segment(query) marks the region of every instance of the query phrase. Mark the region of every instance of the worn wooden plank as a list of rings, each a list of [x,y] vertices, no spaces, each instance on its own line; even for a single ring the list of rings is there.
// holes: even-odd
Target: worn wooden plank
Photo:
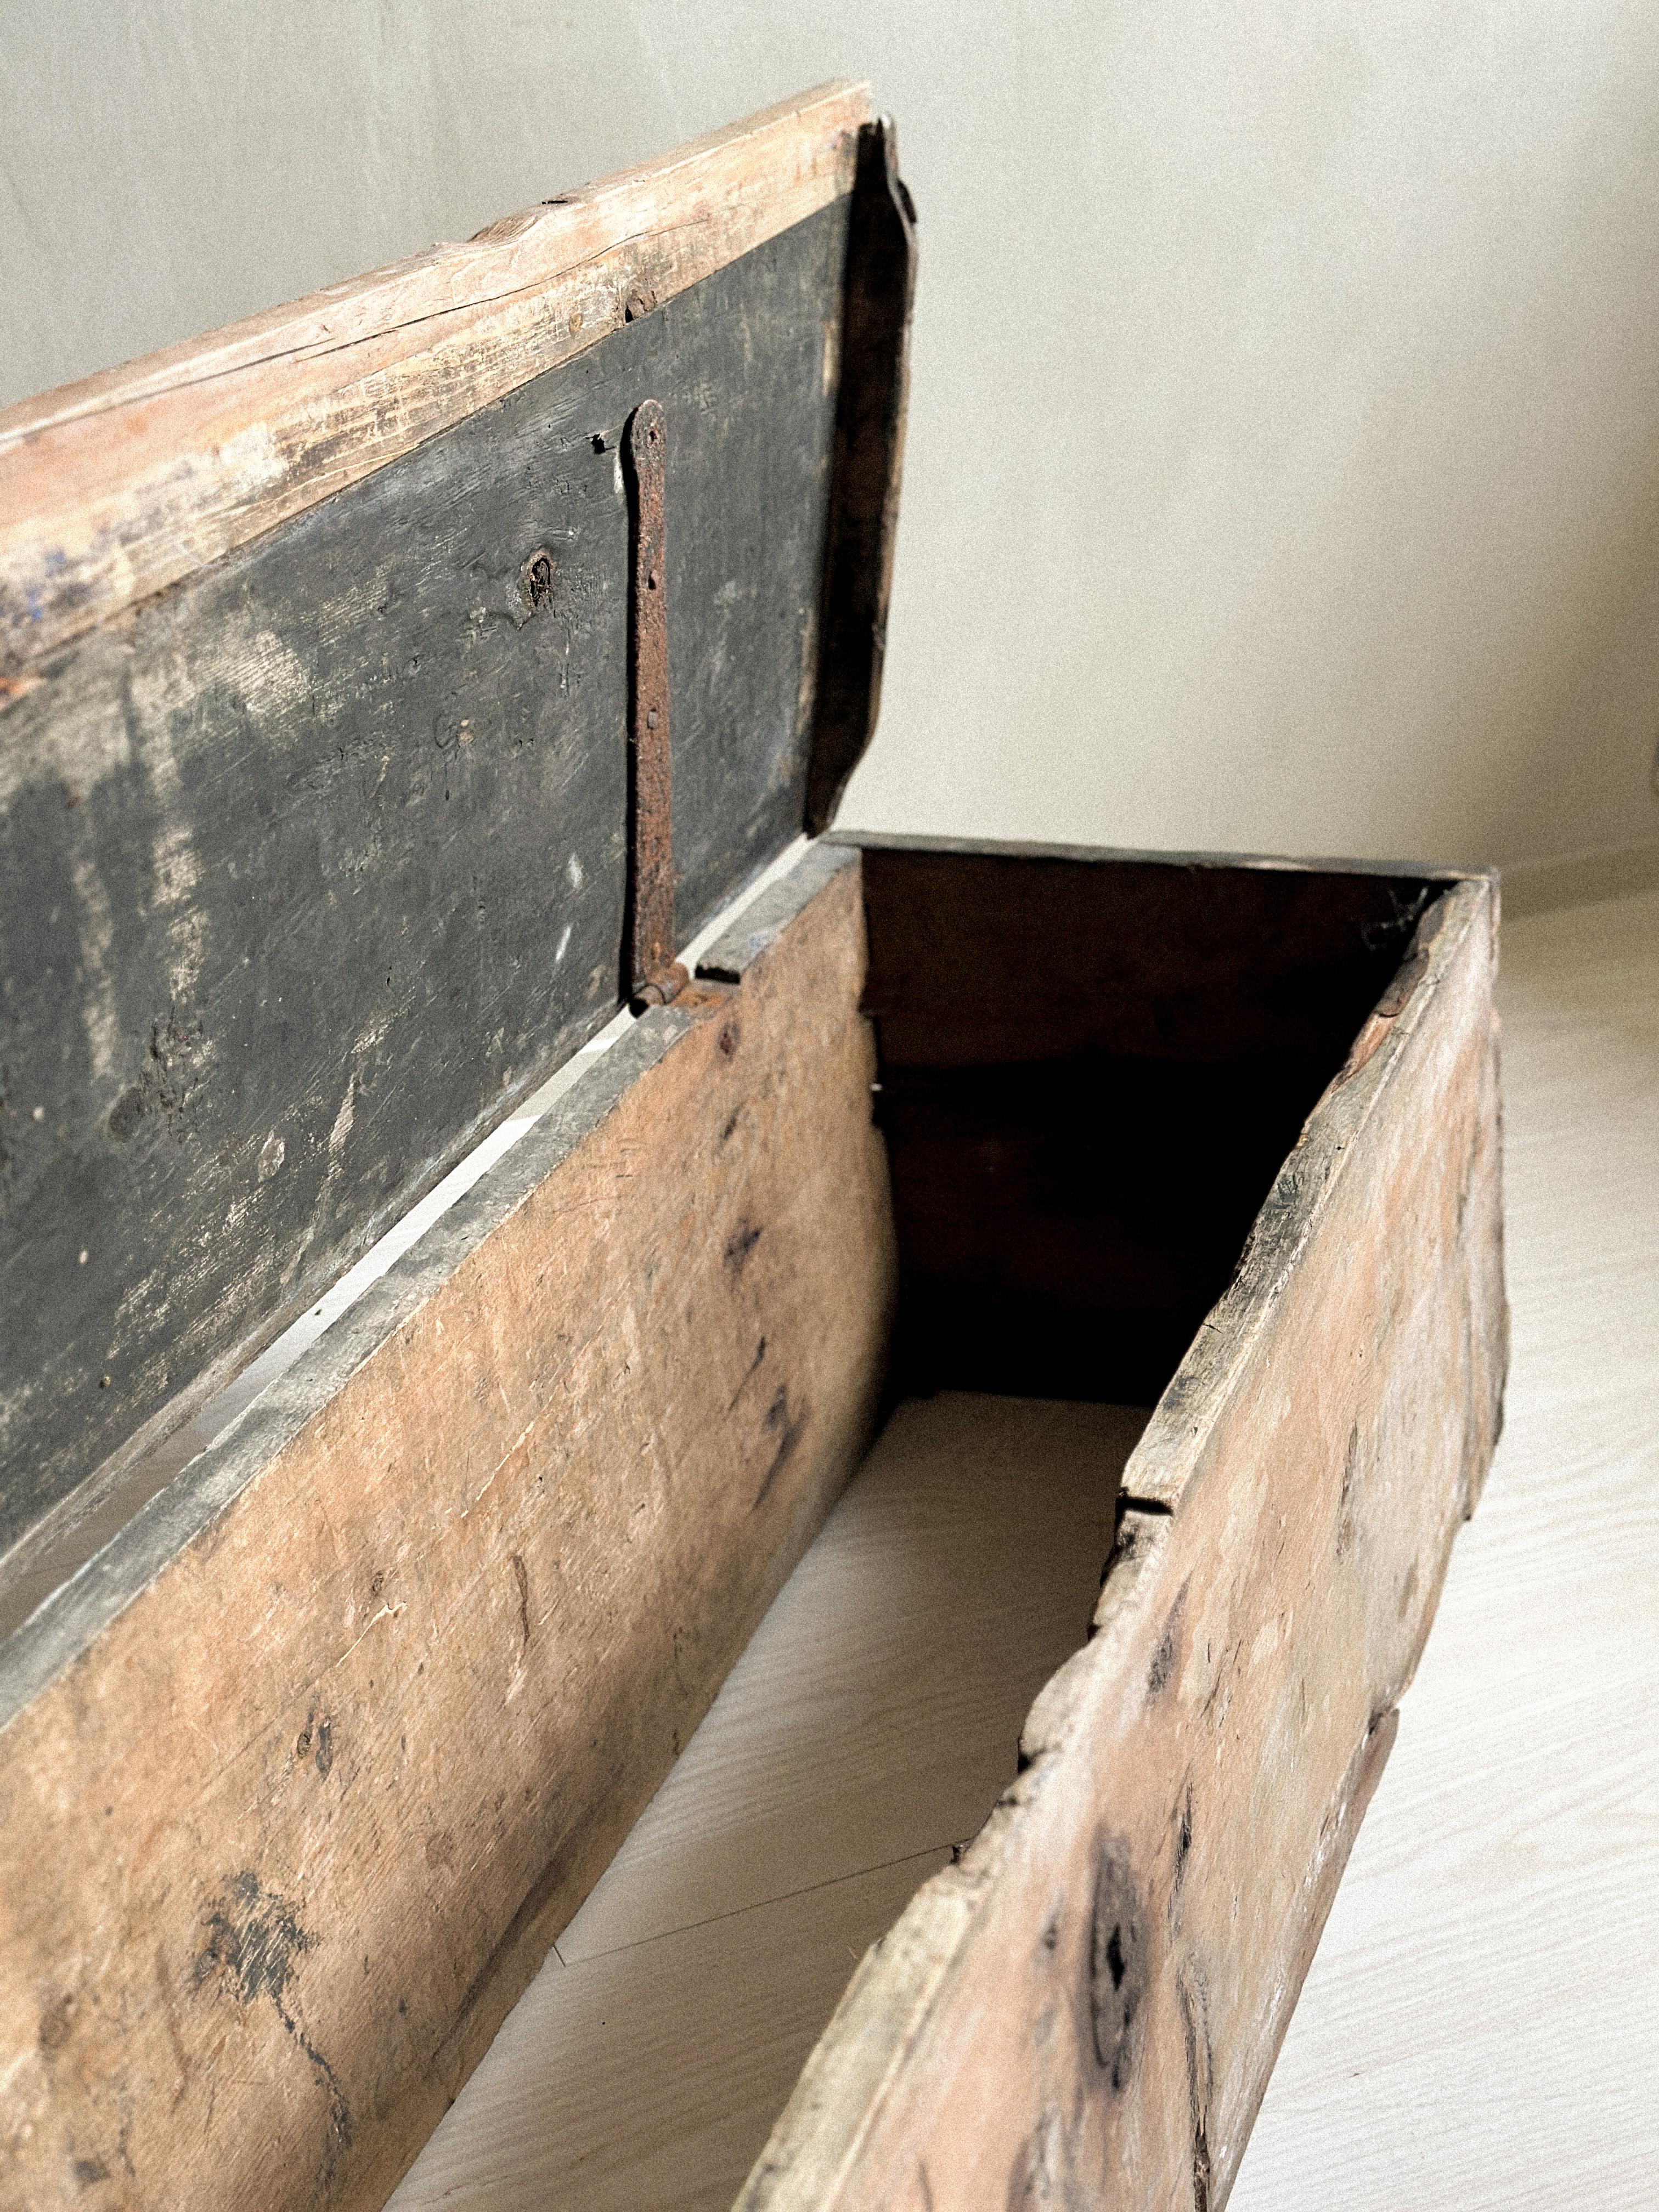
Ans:
[[[943,1393],[902,1403],[732,1671],[709,1716],[558,1945],[568,1963],[973,1837],[1012,1776],[1021,1726],[1034,1694],[1083,1640],[1112,1546],[1118,1478],[1149,1409]],[[763,2130],[732,2182],[733,2191],[765,2136]]]
[[[869,846],[863,867],[872,951],[866,1004],[878,1030],[881,1121],[892,1158],[903,1284],[902,1363],[918,1383],[1152,1401],[1231,1274],[1263,1194],[1390,975],[1433,884],[1422,874],[988,848],[951,850],[890,840]]]
[[[179,588],[68,647],[0,722],[0,1553],[178,1394],[296,1309],[614,1010],[623,984],[628,527],[617,440],[642,396],[659,399],[670,428],[668,598],[678,917],[690,937],[799,831],[810,748],[811,675],[836,396],[834,349],[846,247],[846,203],[839,200]]]
[[[1429,1645],[1402,1711],[1401,1740],[1356,1850],[1272,2079],[1231,2202],[1237,2212],[1327,2212],[1334,2199],[1358,2212],[1391,2206],[1644,2206],[1652,2196],[1655,2053],[1659,2048],[1659,895],[1516,920],[1506,871],[1502,978],[1505,1253],[1516,1337],[1504,1432],[1477,1518],[1458,1540]]]
[[[664,157],[500,222],[465,244],[441,245],[410,258],[0,413],[0,678],[18,685],[43,654],[252,539],[544,373],[849,192],[868,88],[836,82],[787,100]]]
[[[1090,2203],[1215,2208],[1224,2201],[1340,1863],[1431,1617],[1453,1533],[1474,1497],[1494,1440],[1506,1352],[1497,1145],[1493,889],[1471,880],[1432,908],[1420,963],[1321,1103],[1273,1189],[1238,1274],[1162,1401],[1124,1479],[1151,1510],[1130,1512],[1088,1645],[1041,1695],[1025,1729],[1024,1771],[963,1863],[933,1879],[860,1971],[739,2201],[746,2212]]]
[[[848,856],[814,852],[772,902],[769,929],[721,954],[741,982],[647,1014],[383,1281],[6,1646],[0,1790],[0,2160],[16,2202],[135,2207],[366,2205],[380,2202],[652,1791],[867,1442],[879,1391],[894,1279],[884,1159],[869,1116],[872,1044],[860,1016],[863,917]]]
[[[1147,1411],[942,1393],[899,1407],[740,1658],[696,1734],[398,2190],[392,2212],[726,2212],[842,1990],[854,1958],[894,1920],[915,1888],[981,1826],[1013,1771],[1019,1730],[1032,1695],[1083,1637],[1111,1546],[1116,1480]]]

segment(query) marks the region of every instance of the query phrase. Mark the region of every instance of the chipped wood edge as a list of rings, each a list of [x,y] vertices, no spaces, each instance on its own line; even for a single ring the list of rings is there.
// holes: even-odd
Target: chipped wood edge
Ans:
[[[1358,1034],[1345,1063],[1313,1109],[1295,1152],[1282,1168],[1256,1217],[1232,1282],[1211,1313],[1156,1409],[1125,1476],[1125,1487],[1167,1511],[1177,1511],[1254,1354],[1259,1322],[1274,1306],[1306,1249],[1367,1126],[1376,1115],[1405,1054],[1472,931],[1487,938],[1489,973],[1495,975],[1498,913],[1496,884],[1486,876],[1457,878],[1420,927],[1397,975]],[[1507,1310],[1504,1307],[1502,1369],[1507,1368]]]
[[[1010,2204],[1045,2202],[1077,2180],[1054,2100],[1042,2109],[1024,2035],[1021,1973],[1038,1947],[1034,1899],[1075,1880],[1081,1833],[1122,1816],[1139,1821],[1142,1878],[1156,1857],[1173,1932],[1180,1916],[1179,1781],[1135,1768],[1139,1711],[1176,1665],[1187,1590],[1228,1519],[1230,1483],[1212,1456],[1219,1425],[1243,1396],[1279,1305],[1311,1238],[1361,1162],[1387,1152],[1386,1133],[1366,1143],[1395,1091],[1427,1081],[1417,1039],[1437,1010],[1474,1079],[1474,1133],[1457,1201],[1477,1210],[1461,1361],[1466,1395],[1455,1495],[1419,1501],[1431,1557],[1425,1589],[1413,1565],[1389,1660],[1348,1651],[1332,1662],[1380,1671],[1370,1711],[1322,1800],[1312,1857],[1302,1874],[1296,1938],[1217,2093],[1201,1980],[1194,1991],[1173,1943],[1160,1960],[1163,1985],[1142,1994],[1140,2119],[1094,2118],[1097,2130],[1132,2125],[1136,2166],[1119,2179],[1146,2199],[1216,2212],[1224,2201],[1349,1850],[1394,1737],[1395,1709],[1425,1640],[1455,1528],[1471,1508],[1498,1434],[1507,1348],[1497,1152],[1496,1029],[1490,994],[1496,965],[1497,883],[1483,875],[1454,879],[1269,1193],[1237,1274],[1183,1363],[1123,1475],[1131,1507],[1090,1642],[1039,1693],[1022,1737],[1023,1770],[962,1862],[933,1878],[860,1967],[738,2201],[738,2212],[882,2206],[929,2212],[994,2201],[1006,2179]],[[928,2170],[939,2145],[974,2172],[966,2188]],[[953,2089],[987,2115],[1004,2103],[1023,2117],[969,2121],[950,2104]],[[1086,2130],[1085,2086],[1073,2072],[1060,2098]],[[1030,2121],[1012,2173],[994,2162]],[[1448,1012],[1445,996],[1460,969],[1463,999]],[[1175,1857],[1173,1875],[1162,1869],[1162,1837]],[[1442,1346],[1455,1316],[1436,1310]]]
[[[443,246],[0,412],[0,708],[29,687],[28,667],[81,635],[376,470],[840,198],[852,189],[860,129],[870,114],[868,86],[836,80],[683,146],[672,154],[501,221],[463,243]]]

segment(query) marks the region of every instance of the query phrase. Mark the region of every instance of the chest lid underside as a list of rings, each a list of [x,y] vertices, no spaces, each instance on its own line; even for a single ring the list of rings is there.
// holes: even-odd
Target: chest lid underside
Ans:
[[[802,831],[823,828],[874,724],[902,444],[913,231],[890,125],[871,119],[865,88],[834,85],[455,245],[0,414],[0,1557],[64,1510],[92,1472],[148,1442],[286,1320],[642,987],[657,988],[672,955]]]

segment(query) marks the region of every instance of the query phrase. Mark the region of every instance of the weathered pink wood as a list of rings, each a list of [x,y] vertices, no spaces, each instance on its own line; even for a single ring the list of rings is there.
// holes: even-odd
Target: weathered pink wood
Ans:
[[[1235,1281],[1205,1326],[1124,1474],[1132,1509],[1088,1644],[1039,1697],[1024,1736],[1024,1770],[963,1862],[933,1879],[862,1965],[740,2199],[742,2212],[982,2212],[987,2206],[1216,2208],[1223,2203],[1431,1618],[1455,1530],[1473,1505],[1495,1441],[1508,1341],[1501,1268],[1493,886],[1465,881],[1430,912],[1411,962],[1314,1113],[1272,1192]]]

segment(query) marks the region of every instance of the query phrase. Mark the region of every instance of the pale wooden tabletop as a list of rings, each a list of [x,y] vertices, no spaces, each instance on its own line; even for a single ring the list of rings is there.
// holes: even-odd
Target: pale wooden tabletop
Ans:
[[[861,1954],[896,1918],[915,1888],[978,1829],[1015,1769],[1018,1731],[1035,1692],[1084,1638],[1110,1545],[1117,1475],[1146,1419],[1143,1411],[951,1395],[902,1406],[734,1668],[707,1718],[392,2200],[398,2212],[441,2206],[477,2212],[726,2212]]]
[[[1506,1431],[1479,1514],[1460,1537],[1433,1635],[1231,2199],[1234,2212],[1328,2212],[1331,2205],[1429,2212],[1653,2203],[1659,2142],[1659,894],[1515,921],[1504,933],[1507,1251],[1516,1334]],[[398,2211],[722,2212],[858,1956],[996,1796],[1030,1693],[1079,1638],[1106,1544],[1100,1481],[1133,1443],[1135,1413],[947,1397],[904,1410],[779,1601],[682,1760],[392,2200]]]

